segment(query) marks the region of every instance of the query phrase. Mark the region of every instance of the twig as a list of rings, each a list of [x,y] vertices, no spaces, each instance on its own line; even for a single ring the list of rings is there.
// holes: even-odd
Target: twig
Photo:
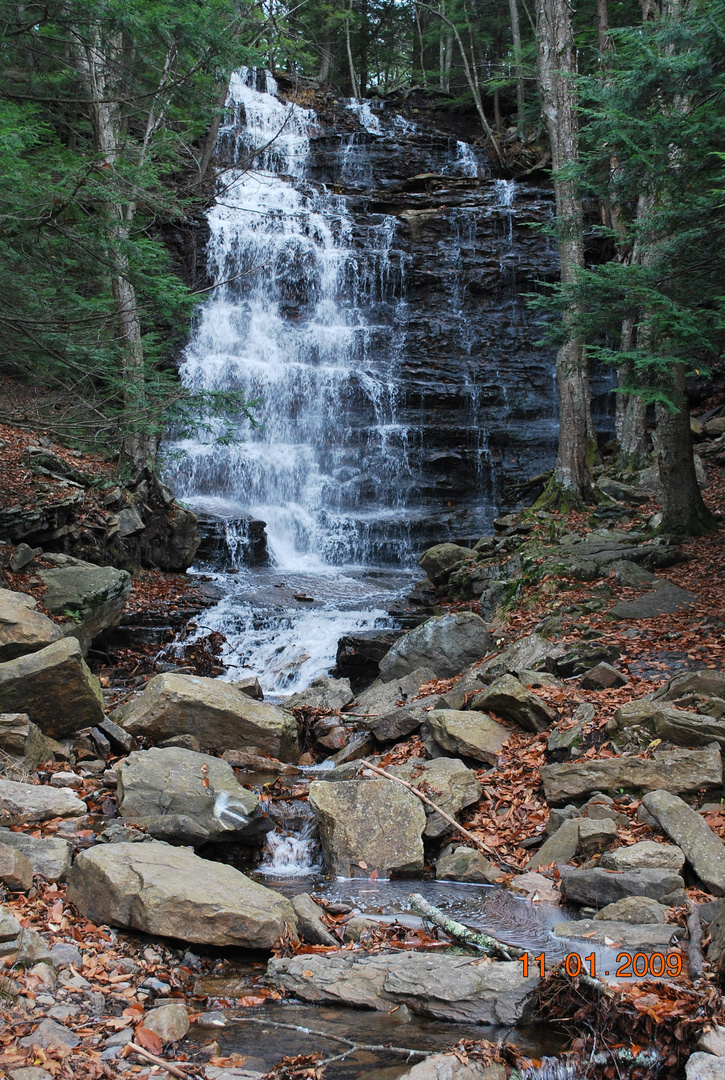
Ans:
[[[167,1072],[183,1080],[189,1080],[190,1075],[197,1072],[193,1065],[183,1066],[171,1063],[164,1059],[153,1054],[131,1040],[123,1049],[124,1055],[125,1056],[132,1052],[141,1056],[153,1064],[163,1067]],[[187,1069],[192,1070],[192,1073],[185,1071]]]
[[[397,782],[405,787],[441,816],[446,821],[471,842],[474,846],[495,858],[496,854],[493,850],[467,830],[463,826],[414,786],[401,778],[389,773],[363,758],[361,764],[388,779]]]
[[[699,912],[697,905],[688,899],[687,903],[688,913],[687,921],[689,974],[692,981],[702,977],[704,960],[701,946],[702,930]]]

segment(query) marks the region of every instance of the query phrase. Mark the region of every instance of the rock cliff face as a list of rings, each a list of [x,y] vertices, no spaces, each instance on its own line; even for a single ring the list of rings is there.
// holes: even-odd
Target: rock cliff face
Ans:
[[[537,345],[541,331],[523,297],[558,275],[555,245],[540,228],[553,217],[553,196],[542,177],[517,180],[495,178],[484,150],[436,128],[429,115],[409,108],[406,115],[382,103],[328,102],[317,112],[291,105],[265,73],[240,72],[233,78],[217,149],[225,186],[209,216],[208,274],[218,285],[203,308],[181,371],[189,385],[240,390],[257,402],[258,429],[242,428],[243,442],[216,448],[203,439],[185,441],[186,458],[170,464],[169,479],[179,495],[224,526],[206,528],[200,560],[218,563],[220,542],[258,564],[264,555],[252,522],[265,520],[271,548],[317,553],[330,563],[406,561],[434,538],[482,535],[499,509],[507,482],[539,472],[553,461],[557,433],[553,350]]]

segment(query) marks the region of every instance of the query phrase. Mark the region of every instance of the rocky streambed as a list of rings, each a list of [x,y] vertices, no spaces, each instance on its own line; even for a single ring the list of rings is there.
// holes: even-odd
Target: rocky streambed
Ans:
[[[29,595],[0,590],[1,878],[5,892],[0,931],[7,1034],[0,1060],[14,1080],[33,1062],[74,1064],[79,1076],[151,1069],[154,1057],[186,1063],[199,1075],[261,1077],[283,1056],[320,1054],[329,1076],[505,1076],[519,1059],[567,1049],[566,1031],[551,1028],[551,996],[556,964],[588,978],[576,992],[613,995],[644,1024],[631,988],[640,984],[665,1026],[650,1028],[648,1050],[680,1067],[702,1039],[687,1074],[716,1062],[722,1003],[715,986],[723,946],[725,879],[722,761],[725,674],[697,663],[644,679],[642,656],[623,656],[621,627],[633,630],[666,600],[668,620],[683,618],[699,604],[697,593],[655,575],[682,558],[677,547],[659,544],[644,530],[558,531],[548,516],[505,520],[474,548],[443,544],[422,556],[431,603],[468,582],[502,580],[511,593],[551,579],[567,598],[518,623],[462,610],[431,616],[386,648],[373,683],[355,691],[345,677],[324,676],[282,705],[264,700],[257,680],[222,681],[166,667],[113,711],[114,687],[101,687],[83,655],[121,614],[126,585],[118,570],[105,601],[77,603],[78,619],[52,621]],[[663,1034],[685,1000],[692,1006],[675,1044]],[[464,943],[455,922],[496,940]],[[455,1044],[470,1048],[441,1062],[427,1055]],[[597,570],[584,600],[580,575],[591,562]],[[426,918],[414,892],[435,909],[438,925]],[[490,1049],[504,1034],[519,1050]]]

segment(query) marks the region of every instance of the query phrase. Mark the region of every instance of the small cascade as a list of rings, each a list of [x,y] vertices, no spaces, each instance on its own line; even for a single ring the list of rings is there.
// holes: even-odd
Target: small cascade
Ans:
[[[315,823],[312,817],[299,832],[276,830],[267,834],[261,862],[258,869],[266,877],[274,877],[279,878],[308,876],[322,868],[320,844],[314,835]]]

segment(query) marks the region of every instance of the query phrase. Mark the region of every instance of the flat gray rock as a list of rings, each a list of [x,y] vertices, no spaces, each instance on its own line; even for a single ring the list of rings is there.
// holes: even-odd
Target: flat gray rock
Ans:
[[[642,802],[646,809],[659,823],[663,830],[681,849],[707,890],[717,896],[725,896],[725,846],[720,839],[709,827],[703,818],[681,799],[665,790],[651,792],[643,797]]]
[[[566,901],[597,908],[601,908],[626,897],[645,896],[669,906],[683,903],[686,898],[683,879],[672,871],[651,869],[615,872],[594,868],[569,870],[561,877],[561,895]]]
[[[470,703],[470,709],[486,712],[491,711],[505,720],[511,721],[528,731],[538,733],[547,729],[558,719],[558,713],[547,705],[540,697],[523,686],[517,678],[509,674],[503,674],[488,687],[473,698]]]
[[[479,800],[482,790],[474,772],[461,761],[454,758],[442,757],[431,761],[422,761],[415,759],[405,765],[389,767],[387,771],[420,789],[445,812],[454,817],[461,810]],[[424,836],[434,838],[451,831],[451,825],[430,807],[424,805],[427,821]]]
[[[0,588],[0,662],[5,662],[26,654],[35,652],[60,639],[62,635],[59,626],[46,616],[36,610],[37,604],[36,600],[27,594]]]
[[[678,846],[647,840],[627,847],[621,847],[614,851],[607,852],[603,854],[599,864],[601,868],[613,870],[666,869],[681,873],[686,858]]]
[[[116,713],[113,718],[134,736],[145,736],[152,744],[180,734],[196,736],[203,751],[240,750],[253,745],[264,754],[282,761],[296,761],[299,756],[297,741],[298,724],[290,713],[274,705],[254,700],[230,684],[215,679],[166,672],[151,679],[140,695]]]
[[[524,979],[520,962],[490,962],[484,959],[438,953],[413,952],[368,955],[357,953],[319,954],[271,960],[267,968],[266,981],[306,1001],[367,1008],[387,1012],[395,1005],[404,1003],[415,1014],[446,1020],[471,1023],[511,1025],[529,1016],[539,976],[534,974]]]
[[[423,706],[431,701],[415,700],[422,685],[435,679],[436,675],[431,667],[420,667],[408,674],[383,682],[379,680],[361,694],[347,712],[373,733],[379,741],[384,742],[401,738],[418,730],[426,717]]]
[[[75,638],[70,637],[59,640],[37,651],[0,664],[0,713],[25,713],[44,734],[59,739],[84,727],[95,725],[103,720],[104,708],[100,683],[85,663],[79,642]]]
[[[291,710],[297,708],[306,707],[330,709],[334,711],[340,711],[353,701],[354,697],[349,678],[335,679],[328,676],[321,676],[313,681],[305,690],[293,695],[284,702],[284,709]],[[247,696],[258,697],[256,693]]]
[[[658,737],[673,743],[686,746],[704,746],[716,741],[723,748],[725,744],[725,720],[714,718],[710,716],[674,708],[662,707],[653,714],[652,723]]]
[[[555,936],[576,941],[586,941],[587,945],[604,945],[614,948],[621,948],[629,952],[642,952],[649,954],[656,952],[666,953],[668,949],[676,947],[675,942],[684,937],[685,932],[682,927],[671,925],[648,925],[625,922],[583,919],[555,924],[552,929]]]
[[[510,736],[510,731],[487,714],[479,711],[438,709],[425,714],[433,738],[438,745],[450,753],[467,757],[492,765],[496,765],[504,743]]]
[[[599,791],[649,792],[663,789],[676,793],[693,793],[704,789],[719,788],[722,784],[722,761],[719,748],[716,744],[701,750],[679,750],[655,751],[650,759],[631,756],[547,765],[541,768],[541,776],[547,801],[552,805],[563,805]]]
[[[506,1080],[508,1071],[504,1065],[495,1063],[487,1066],[481,1062],[469,1059],[466,1063],[453,1053],[436,1053],[423,1060],[401,1075],[397,1080]]]
[[[77,612],[76,620],[67,627],[66,634],[77,638],[85,654],[94,638],[119,623],[132,586],[131,576],[127,571],[108,566],[99,566],[61,554],[47,556],[58,565],[54,569],[38,571],[40,577],[48,589],[43,598],[44,604],[53,614],[62,615],[68,611]]]
[[[201,944],[234,945],[242,948],[273,949],[284,934],[296,932],[296,919],[291,904],[282,895],[251,880],[230,865],[203,860],[187,849],[152,841],[147,843],[124,843],[100,845],[80,853],[76,858],[69,876],[67,899],[92,921]]]
[[[367,877],[375,871],[383,878],[420,875],[424,866],[424,854],[422,837],[427,821],[422,802],[401,785],[391,780],[381,779],[371,780],[363,779],[339,782],[315,781],[310,785],[309,804],[319,824],[324,860],[329,873],[342,877]]]
[[[55,788],[49,785],[35,785],[0,779],[0,817],[6,826],[17,825],[46,820],[56,817],[76,817],[87,813],[87,807],[70,788]]]
[[[686,1080],[725,1080],[725,1058],[712,1055],[698,1050],[690,1056],[685,1067]]]
[[[595,921],[618,922],[639,925],[663,925],[666,921],[667,907],[648,897],[638,896],[636,897],[626,897],[602,908],[594,917]]]
[[[176,747],[167,747],[133,752],[118,766],[118,810],[123,818],[142,823],[154,836],[172,841],[197,843],[229,838],[249,830],[258,805],[258,797],[239,784],[230,763],[211,756]],[[192,830],[185,824],[188,818],[193,822]]]
[[[632,601],[621,601],[611,609],[610,614],[616,618],[634,620],[647,619],[691,609],[697,606],[699,598],[694,594],[669,583],[654,591],[643,595]]]
[[[493,649],[493,641],[481,617],[470,612],[449,614],[429,619],[400,638],[382,659],[379,666],[380,676],[383,682],[398,678],[424,666],[432,668],[439,678],[447,678],[457,675],[473,663],[481,659]]]
[[[501,876],[501,871],[490,862],[481,852],[476,849],[453,843],[443,849],[435,866],[437,880],[445,880],[494,885]]]
[[[20,1040],[18,1045],[22,1047],[38,1046],[42,1048],[54,1048],[63,1047],[72,1049],[78,1046],[81,1041],[80,1037],[63,1025],[47,1017],[39,1023],[31,1034]]]

